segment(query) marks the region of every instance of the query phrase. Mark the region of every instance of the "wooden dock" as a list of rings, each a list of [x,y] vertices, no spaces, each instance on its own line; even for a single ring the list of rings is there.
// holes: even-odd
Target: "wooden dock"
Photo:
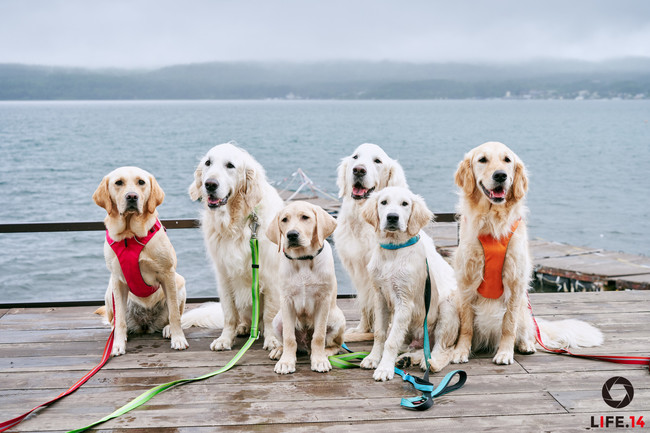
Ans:
[[[126,432],[240,432],[260,431],[283,432],[476,431],[590,431],[592,420],[605,416],[644,417],[645,422],[650,422],[650,383],[648,368],[577,359],[541,352],[531,355],[515,355],[515,365],[497,367],[488,356],[480,356],[461,366],[468,374],[467,383],[462,389],[436,399],[433,408],[424,412],[413,412],[400,408],[400,398],[418,395],[409,385],[399,379],[377,384],[368,370],[334,370],[326,374],[312,373],[306,356],[300,357],[296,373],[282,377],[273,372],[274,363],[258,342],[231,371],[204,381],[170,389],[136,410],[100,426],[101,431]],[[109,331],[93,313],[95,307],[0,309],[0,420],[11,418],[59,394],[98,362]],[[236,352],[216,353],[209,350],[209,344],[220,331],[191,328],[185,332],[191,347],[185,352],[173,351],[160,335],[133,336],[127,344],[127,354],[113,359],[76,393],[33,415],[11,431],[60,431],[81,427],[110,413],[151,387],[177,379],[193,377],[213,371],[224,365]],[[605,344],[602,348],[584,349],[581,353],[650,355],[650,337],[647,325],[650,320],[650,291],[543,294],[531,294],[534,311],[541,318],[580,318],[599,326],[605,334]],[[634,385],[634,400],[624,409],[614,409],[605,404],[601,395],[603,384],[612,376],[624,376]],[[353,299],[338,299],[351,326],[359,319]],[[369,342],[352,344],[353,350],[370,349]],[[458,367],[450,366],[432,377],[436,384],[444,373]],[[238,349],[246,339],[237,340]]]

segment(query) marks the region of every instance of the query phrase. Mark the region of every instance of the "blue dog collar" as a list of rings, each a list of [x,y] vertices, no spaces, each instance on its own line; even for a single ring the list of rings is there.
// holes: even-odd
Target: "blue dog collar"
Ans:
[[[396,244],[390,243],[385,244],[379,243],[380,247],[385,248],[383,249],[394,250],[404,248],[412,245],[418,242],[420,238],[419,234],[411,238],[404,243],[400,244]]]

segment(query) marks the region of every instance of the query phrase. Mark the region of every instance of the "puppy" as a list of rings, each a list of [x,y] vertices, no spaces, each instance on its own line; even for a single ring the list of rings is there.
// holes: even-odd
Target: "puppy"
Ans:
[[[201,222],[206,248],[214,266],[221,303],[192,310],[182,320],[189,326],[215,322],[214,317],[223,315],[224,324],[221,336],[213,341],[210,348],[215,351],[230,350],[237,335],[246,335],[250,332],[252,311],[251,278],[250,221],[254,213],[258,222],[257,238],[259,242],[260,266],[259,281],[260,287],[260,329],[264,336],[264,348],[273,351],[281,345],[271,330],[272,322],[279,308],[279,295],[282,282],[279,273],[281,254],[266,236],[267,227],[275,215],[283,208],[284,204],[278,193],[267,181],[264,169],[249,153],[230,142],[213,147],[203,156],[194,173],[194,180],[189,189],[191,200],[201,200],[204,206]]]
[[[281,374],[294,373],[296,364],[296,352],[298,348],[305,350],[311,349],[311,370],[319,372],[327,372],[332,368],[327,356],[337,354],[342,345],[345,326],[345,317],[336,303],[337,285],[332,250],[326,238],[333,233],[336,226],[336,220],[320,207],[306,202],[293,202],[284,208],[267,228],[267,236],[283,254],[280,270],[284,285],[281,296],[281,309],[275,317],[273,324],[276,334],[283,342],[283,353],[275,368],[275,372]]]
[[[175,272],[177,261],[175,252],[164,229],[160,225],[156,208],[163,202],[164,193],[151,173],[136,167],[120,167],[105,176],[93,194],[94,202],[108,212],[105,221],[107,233],[104,249],[105,260],[111,275],[105,297],[105,314],[108,321],[116,323],[112,355],[117,356],[125,353],[127,333],[156,332],[169,324],[163,335],[171,340],[171,348],[179,350],[187,349],[188,344],[181,328],[180,319],[184,309],[186,297],[185,280]]]
[[[471,351],[497,351],[492,361],[497,364],[513,364],[515,347],[521,353],[528,354],[536,352],[533,324],[527,294],[532,273],[532,263],[529,251],[526,218],[527,210],[524,203],[528,185],[528,179],[524,164],[516,154],[502,143],[489,142],[470,150],[459,165],[455,175],[455,182],[461,188],[458,212],[460,216],[459,244],[454,260],[459,290],[461,328],[452,362],[467,362]],[[538,320],[544,343],[552,348],[600,345],[603,340],[599,330],[586,323],[575,320],[552,322]]]
[[[416,342],[422,347],[424,332],[423,326],[425,315],[425,285],[428,271],[431,285],[431,298],[427,317],[428,331],[435,343],[431,359],[433,365],[450,358],[458,332],[458,316],[448,300],[456,288],[453,270],[436,250],[432,239],[421,229],[432,220],[433,215],[427,208],[422,198],[401,187],[388,187],[368,198],[361,215],[374,229],[375,238],[367,271],[373,276],[374,284],[378,291],[376,298],[374,344],[370,353],[361,363],[361,368],[376,369],[373,376],[376,381],[385,381],[393,378],[396,359],[399,351],[403,350],[409,342]],[[425,369],[424,357],[420,349],[421,368]]]
[[[349,275],[357,292],[357,299],[361,312],[361,318],[358,326],[348,331],[352,333],[367,333],[373,330],[373,315],[375,303],[375,290],[372,277],[367,268],[373,250],[376,245],[375,230],[361,216],[361,207],[370,196],[388,186],[408,187],[402,167],[396,160],[392,159],[377,145],[367,143],[359,146],[350,156],[343,158],[338,168],[337,186],[339,187],[339,195],[342,199],[342,204],[338,217],[338,224],[334,236],[337,253]]]

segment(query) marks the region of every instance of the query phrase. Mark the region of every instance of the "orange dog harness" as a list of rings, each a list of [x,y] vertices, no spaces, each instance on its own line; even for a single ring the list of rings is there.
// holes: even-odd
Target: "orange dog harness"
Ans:
[[[512,226],[509,234],[503,238],[497,239],[490,235],[480,235],[478,238],[483,248],[485,260],[483,280],[478,288],[478,293],[486,298],[497,299],[502,296],[504,290],[502,278],[503,267],[507,250],[510,240],[518,226],[520,220],[517,220]]]

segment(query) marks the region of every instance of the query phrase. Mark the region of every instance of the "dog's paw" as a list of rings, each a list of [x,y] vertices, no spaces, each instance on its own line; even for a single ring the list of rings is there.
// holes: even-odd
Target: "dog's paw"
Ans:
[[[264,341],[263,349],[267,350],[272,351],[278,348],[278,347],[282,347],[282,345],[275,336],[269,335],[270,336],[265,336]]]
[[[413,366],[413,361],[411,357],[412,353],[406,353],[399,356],[396,361],[396,365],[394,365],[398,368],[403,369],[409,368],[412,364]]]
[[[514,354],[512,350],[507,350],[509,351],[501,351],[496,354],[493,359],[494,364],[505,365],[509,365],[514,363]]]
[[[522,341],[517,343],[517,351],[522,354],[526,354],[527,355],[535,353],[536,351],[535,343],[532,341]]]
[[[311,362],[311,369],[312,371],[321,372],[327,372],[331,370],[332,368],[331,364],[325,355],[322,357],[312,357]]]
[[[212,342],[210,346],[210,350],[216,351],[231,350],[232,345],[232,341],[229,341],[231,340],[225,338],[219,337]]]
[[[294,373],[296,369],[296,362],[295,358],[293,359],[288,359],[284,358],[277,362],[275,366],[274,371],[279,374],[287,374]]]
[[[455,349],[453,354],[452,356],[452,360],[451,362],[455,364],[463,363],[467,363],[469,359],[469,351],[465,349]]]
[[[283,347],[281,346],[279,347],[277,347],[271,350],[269,354],[269,358],[273,360],[279,360],[283,352]]]
[[[114,357],[118,356],[123,355],[125,354],[125,350],[126,342],[120,342],[114,341],[112,349],[111,354]]]
[[[171,329],[169,324],[162,329],[162,336],[167,339],[171,338]]]
[[[172,338],[171,341],[171,348],[175,350],[183,350],[188,349],[189,345],[184,335],[180,335],[182,336],[177,336]]]
[[[239,324],[236,329],[236,335],[239,336],[246,336],[250,335],[250,327],[245,324],[241,323],[243,324]]]
[[[360,366],[361,368],[366,369],[376,369],[379,364],[380,359],[375,357],[370,354],[365,358],[361,361]]]
[[[386,381],[391,380],[394,376],[394,367],[389,364],[387,365],[381,365],[374,371],[373,377],[375,381]]]

